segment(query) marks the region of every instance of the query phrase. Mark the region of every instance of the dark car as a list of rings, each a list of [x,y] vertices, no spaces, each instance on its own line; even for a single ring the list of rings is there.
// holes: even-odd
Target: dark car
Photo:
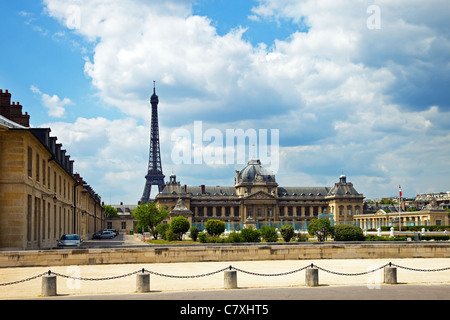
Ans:
[[[97,232],[92,235],[92,239],[94,240],[95,239],[102,239],[102,231],[98,231],[100,232]]]

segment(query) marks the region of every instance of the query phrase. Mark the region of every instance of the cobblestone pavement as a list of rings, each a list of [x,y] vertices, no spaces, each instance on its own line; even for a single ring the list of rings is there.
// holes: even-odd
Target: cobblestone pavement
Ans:
[[[120,295],[135,294],[136,288],[136,275],[132,273],[144,269],[153,272],[150,277],[150,290],[154,292],[167,293],[206,290],[221,290],[224,286],[224,271],[215,272],[231,266],[242,271],[237,271],[238,288],[243,289],[270,288],[300,288],[306,290],[312,290],[325,288],[330,290],[339,286],[355,286],[372,290],[366,290],[367,294],[373,295],[379,292],[381,298],[382,293],[388,291],[378,288],[384,288],[388,285],[383,285],[383,269],[371,272],[391,262],[404,268],[397,268],[397,281],[399,285],[450,285],[450,259],[416,258],[412,259],[358,259],[263,261],[241,261],[217,262],[137,264],[93,265],[43,267],[0,268],[0,299],[26,299],[39,298],[41,294],[42,277],[31,280],[13,284],[3,285],[11,282],[18,281],[42,274],[50,270],[56,273],[77,278],[81,276],[82,280],[57,276],[57,296],[73,297],[87,295],[109,295],[116,294]],[[313,288],[305,287],[305,272],[304,268],[312,263],[319,268],[319,287]],[[443,271],[430,271],[444,268],[448,268]],[[412,270],[408,268],[416,269],[421,271]],[[297,272],[292,271],[303,269]],[[128,274],[132,275],[120,277]]]

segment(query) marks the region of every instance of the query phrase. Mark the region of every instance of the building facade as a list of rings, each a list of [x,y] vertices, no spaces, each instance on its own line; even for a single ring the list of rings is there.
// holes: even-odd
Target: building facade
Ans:
[[[50,136],[50,128],[29,128],[29,118],[27,114],[20,116],[17,108],[18,104],[10,103],[11,93],[0,91],[0,243],[0,249],[5,250],[40,249],[51,248],[57,246],[57,241],[63,234],[76,233],[85,239],[98,229],[102,228],[103,214],[100,198],[79,174],[73,174],[73,161],[56,138]]]
[[[436,200],[431,199],[430,203],[425,206],[422,210],[414,211],[407,211],[387,212],[381,209],[372,214],[355,215],[355,224],[359,226],[364,230],[376,229],[385,226],[391,227],[420,226],[443,225],[449,225],[449,212],[440,207]]]
[[[235,182],[233,186],[191,186],[183,185],[177,180],[175,175],[171,175],[163,190],[156,197],[154,201],[160,206],[165,206],[170,210],[172,215],[179,214],[174,209],[177,204],[185,206],[190,212],[184,214],[190,221],[192,225],[198,226],[202,229],[205,222],[209,219],[218,219],[225,222],[229,231],[249,225],[253,225],[258,228],[264,225],[271,225],[277,227],[283,224],[293,224],[296,230],[306,230],[309,220],[316,218],[329,218],[333,224],[353,223],[355,215],[362,214],[364,196],[356,191],[352,183],[346,182],[346,178],[343,174],[333,187],[282,187],[278,185],[274,174],[262,166],[260,160],[250,160],[245,168],[235,172]]]

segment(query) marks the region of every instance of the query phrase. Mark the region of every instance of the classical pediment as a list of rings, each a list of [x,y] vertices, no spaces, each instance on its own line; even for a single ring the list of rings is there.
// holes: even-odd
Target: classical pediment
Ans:
[[[251,194],[247,196],[245,196],[245,199],[252,200],[274,200],[276,199],[274,195],[269,194],[263,191],[258,191],[258,192]]]

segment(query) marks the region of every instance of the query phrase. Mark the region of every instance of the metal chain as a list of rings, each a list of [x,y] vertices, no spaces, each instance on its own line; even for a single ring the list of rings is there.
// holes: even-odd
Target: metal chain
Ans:
[[[379,270],[384,268],[389,265],[391,264],[389,263],[380,267],[369,271],[358,273],[344,273],[333,271],[332,271],[316,266],[315,267],[320,270],[326,272],[338,275],[347,276],[356,276],[368,274]]]
[[[252,275],[259,276],[281,276],[295,273],[303,270],[311,266],[309,266],[309,265],[302,268],[291,271],[285,272],[284,273],[268,274],[258,273],[247,271],[233,267],[230,266],[230,270],[231,268],[237,271]]]
[[[450,267],[441,268],[437,269],[421,269],[406,267],[402,266],[392,263],[392,265],[397,267],[400,268],[413,271],[430,272],[435,272],[439,271],[450,270]]]
[[[137,273],[141,272],[141,270],[137,271],[135,271],[127,274],[116,276],[100,278],[87,278],[81,277],[69,276],[54,272],[50,271],[49,270],[49,274],[51,273],[57,276],[75,280],[95,281],[97,281],[110,280],[122,278],[130,276]]]
[[[145,271],[151,274],[157,275],[158,276],[174,278],[195,278],[209,276],[217,273],[222,272],[230,268],[228,267],[212,272],[203,274],[195,275],[189,275],[181,276],[164,274],[148,270],[144,270],[144,269],[141,271]]]

